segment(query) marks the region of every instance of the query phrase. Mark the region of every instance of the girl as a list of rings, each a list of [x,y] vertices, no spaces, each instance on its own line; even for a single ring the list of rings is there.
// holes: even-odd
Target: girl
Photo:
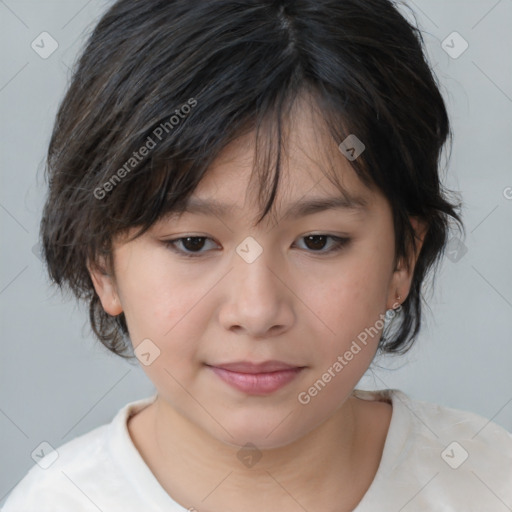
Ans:
[[[422,282],[443,255],[450,221],[462,222],[438,179],[439,158],[450,131],[446,108],[425,55],[421,35],[389,0],[173,0],[118,0],[102,18],[84,50],[57,117],[48,153],[49,192],[40,229],[50,277],[89,303],[91,326],[101,342],[121,357],[136,357],[158,392],[154,396],[128,404],[108,423],[46,454],[13,491],[3,510],[74,511],[327,511],[331,512],[505,510],[512,508],[512,436],[506,430],[474,414],[416,401],[395,388],[365,393],[354,388],[378,352],[403,354],[412,346],[422,319]]]

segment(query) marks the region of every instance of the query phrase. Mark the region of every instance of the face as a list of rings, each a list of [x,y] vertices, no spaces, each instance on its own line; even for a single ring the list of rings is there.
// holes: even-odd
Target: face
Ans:
[[[193,194],[194,200],[215,201],[229,208],[225,213],[192,212],[159,220],[150,231],[132,241],[117,240],[114,251],[114,279],[100,274],[91,275],[105,310],[114,315],[124,312],[134,348],[142,351],[142,367],[159,392],[158,400],[219,441],[238,447],[249,441],[261,448],[281,447],[302,437],[340,410],[373,359],[382,332],[384,312],[396,304],[396,295],[407,296],[412,274],[404,268],[395,269],[392,215],[387,199],[363,186],[335,144],[315,126],[313,115],[304,108],[295,112],[278,195],[275,214],[256,226],[259,209],[254,185],[250,182],[253,152],[250,135],[227,146]],[[340,192],[321,170],[326,149],[332,154],[345,191],[366,201],[366,209],[334,207],[309,213],[284,215],[294,204],[315,199],[340,198]]]

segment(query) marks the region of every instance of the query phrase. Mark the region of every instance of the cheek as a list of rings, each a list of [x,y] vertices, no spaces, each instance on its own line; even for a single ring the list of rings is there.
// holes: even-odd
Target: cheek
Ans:
[[[316,345],[317,354],[323,363],[334,363],[339,355],[347,353],[347,357],[352,358],[350,363],[351,371],[369,364],[375,352],[383,325],[380,315],[385,312],[385,306],[389,273],[385,259],[378,256],[380,252],[368,251],[366,253],[358,252],[357,257],[345,259],[334,272],[331,267],[328,275],[324,275],[321,279],[323,286],[318,286],[319,275],[315,276],[315,284],[311,281],[304,282],[299,293],[308,307],[307,316],[317,325],[314,329],[323,342]]]
[[[373,316],[378,316],[385,308],[389,284],[392,277],[393,249],[390,238],[382,234],[382,238],[377,236],[370,239],[365,250],[360,252],[356,261],[354,261],[349,270],[350,277],[347,277],[353,290],[353,299],[359,309],[366,314],[368,319],[371,321]]]
[[[312,301],[312,308],[332,331],[348,333],[347,329],[351,327],[363,327],[384,309],[385,305],[389,275],[387,267],[374,256],[354,258],[352,262],[346,261],[344,265],[340,265],[338,270],[332,271],[323,281],[323,286],[319,289],[318,282],[314,293],[305,289],[301,292],[307,297],[307,302]]]
[[[136,267],[132,265],[125,270],[122,292],[122,301],[132,342],[136,345],[143,339],[148,338],[154,342],[167,357],[167,353],[172,354],[178,358],[191,351],[194,344],[195,332],[201,330],[201,318],[206,319],[206,315],[199,314],[201,300],[208,290],[205,282],[195,283],[177,269],[172,266],[163,258],[156,255],[151,262],[147,261],[145,265]],[[193,316],[194,322],[189,321]]]

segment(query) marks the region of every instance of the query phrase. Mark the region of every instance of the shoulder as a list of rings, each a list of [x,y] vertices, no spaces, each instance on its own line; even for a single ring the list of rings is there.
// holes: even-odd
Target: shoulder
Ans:
[[[408,398],[402,394],[398,394],[403,401],[405,408],[409,408],[412,427],[411,432],[412,438],[416,440],[415,463],[420,465],[423,461],[430,466],[432,482],[430,492],[465,504],[468,508],[478,506],[482,509],[492,510],[498,509],[505,503],[512,504],[512,433],[487,418],[472,412]],[[423,443],[424,449],[419,448]]]
[[[72,512],[98,512],[106,505],[110,505],[117,492],[127,486],[124,473],[125,469],[112,452],[126,449],[125,431],[127,418],[153,398],[128,403],[117,412],[111,422],[100,426],[54,449],[48,444],[42,445],[39,452],[34,453],[37,461],[11,492],[1,512]]]
[[[80,488],[86,482],[106,463],[106,434],[108,425],[103,425],[54,449],[46,442],[34,455],[38,460],[12,491],[9,496],[2,510],[3,512],[34,511],[54,512],[68,510],[84,511],[90,509],[83,506],[84,495]]]
[[[430,402],[415,399],[398,389],[385,389],[374,391],[355,390],[355,396],[368,400],[375,400],[391,403],[393,408],[393,427],[408,430],[412,434],[440,440],[454,436],[462,440],[469,440],[475,448],[491,448],[497,445],[507,453],[512,449],[512,433],[488,419],[476,413],[456,408],[449,407]]]
[[[415,399],[396,389],[388,389],[375,392],[363,392],[368,399],[390,400],[394,408],[381,462],[375,484],[375,494],[370,493],[368,499],[373,498],[383,499],[386,506],[405,506],[405,495],[414,496],[414,510],[431,510],[435,503],[443,502],[448,510],[500,510],[504,503],[512,504],[512,434],[504,428],[479,414]]]
[[[400,406],[403,414],[408,416],[418,434],[439,440],[450,439],[465,441],[467,446],[475,450],[491,450],[499,448],[499,452],[508,457],[512,457],[512,433],[495,423],[491,420],[473,412],[444,406],[438,404],[414,399],[399,390],[390,390],[393,397],[393,403]]]

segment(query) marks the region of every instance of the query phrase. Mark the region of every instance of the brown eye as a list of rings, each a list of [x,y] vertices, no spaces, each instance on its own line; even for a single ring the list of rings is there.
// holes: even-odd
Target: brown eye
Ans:
[[[204,245],[204,243],[206,239],[205,237],[186,237],[181,239],[184,248],[188,251],[190,251],[194,252],[200,250]]]
[[[350,241],[350,239],[345,237],[339,237],[323,234],[317,234],[313,235],[309,235],[301,238],[301,240],[304,240],[307,248],[313,252],[317,252],[321,254],[325,254],[333,252],[340,250],[347,245]],[[331,246],[329,249],[325,250],[328,240],[332,240]]]
[[[175,252],[187,257],[198,257],[207,251],[200,250],[205,246],[205,242],[212,239],[206,237],[190,236],[188,237],[183,237],[171,240],[164,241],[165,245]],[[178,244],[182,246],[184,249],[177,248]]]
[[[323,235],[311,235],[304,238],[305,241],[306,239],[306,244],[310,249],[317,250],[322,250],[325,246],[327,241],[327,237]]]
[[[333,236],[324,234],[315,234],[302,237],[299,239],[305,241],[306,249],[309,252],[317,253],[321,255],[329,254],[343,249],[351,240],[350,238]],[[202,250],[208,241],[213,241],[212,238],[199,236],[188,236],[164,241],[164,244],[174,252],[185,257],[199,257],[211,251],[207,250]],[[326,246],[329,249],[325,250]]]

